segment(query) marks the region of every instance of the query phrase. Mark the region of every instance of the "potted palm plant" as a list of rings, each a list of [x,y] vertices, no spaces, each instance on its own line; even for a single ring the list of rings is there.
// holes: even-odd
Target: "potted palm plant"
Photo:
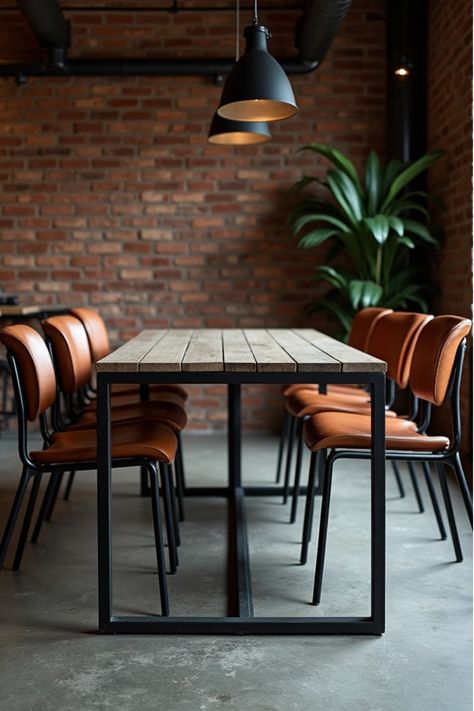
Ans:
[[[424,245],[435,251],[439,243],[439,233],[431,226],[426,204],[433,195],[411,188],[412,181],[441,156],[440,152],[430,152],[411,164],[393,160],[384,167],[374,151],[369,154],[363,174],[360,178],[354,165],[342,152],[323,144],[311,143],[301,148],[323,156],[333,164],[323,180],[312,176],[305,176],[294,185],[292,193],[297,199],[289,220],[292,231],[299,239],[299,246],[305,249],[312,249],[330,241],[331,246],[326,256],[327,263],[316,267],[316,279],[330,285],[328,292],[309,306],[310,311],[325,310],[337,318],[341,326],[339,336],[347,336],[354,313],[358,310],[370,306],[383,306],[401,310],[411,308],[426,311],[428,307],[429,283],[426,270],[410,263],[409,254],[416,246]],[[307,187],[316,185],[323,188],[319,193],[309,192]]]

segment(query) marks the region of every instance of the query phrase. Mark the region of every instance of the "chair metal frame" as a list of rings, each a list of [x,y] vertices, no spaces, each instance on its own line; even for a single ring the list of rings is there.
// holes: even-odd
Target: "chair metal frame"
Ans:
[[[89,471],[97,470],[97,459],[89,462],[76,461],[54,464],[40,464],[33,461],[28,453],[28,422],[19,364],[14,354],[8,351],[7,357],[11,372],[17,410],[18,426],[18,451],[22,466],[21,476],[0,544],[0,570],[3,565],[29,483],[34,480],[24,516],[13,564],[13,570],[19,569],[32,518],[41,481],[43,474],[61,474],[66,469],[73,468],[78,471]],[[151,481],[152,509],[161,609],[162,616],[169,616],[169,607],[160,506],[160,496],[158,482],[158,470],[160,473],[162,486],[164,490],[169,476],[168,466],[161,463],[158,468],[154,460],[144,458],[112,458],[111,465],[114,469],[135,466],[146,467]],[[52,442],[48,425],[46,413],[42,412],[39,416],[40,428],[45,448]]]
[[[448,465],[454,470],[468,516],[472,527],[473,518],[472,499],[463,469],[459,453],[461,437],[460,396],[462,369],[466,347],[466,338],[464,338],[458,347],[445,399],[449,398],[451,408],[452,438],[449,449],[443,452],[417,452],[405,450],[386,450],[386,460],[394,461],[421,462],[426,478],[430,478],[428,462],[436,464],[452,539],[456,562],[461,562],[463,557],[452,504],[443,465]],[[324,480],[320,519],[317,555],[312,604],[317,606],[320,601],[325,557],[333,467],[335,461],[339,459],[370,459],[370,452],[366,450],[336,450],[332,449],[327,457]],[[307,494],[302,550],[302,558],[306,561],[308,545],[311,534],[311,512],[313,496],[315,462],[318,458],[319,452],[313,452],[312,456]],[[422,419],[417,431],[425,434],[431,421],[432,403],[419,399],[419,413]]]

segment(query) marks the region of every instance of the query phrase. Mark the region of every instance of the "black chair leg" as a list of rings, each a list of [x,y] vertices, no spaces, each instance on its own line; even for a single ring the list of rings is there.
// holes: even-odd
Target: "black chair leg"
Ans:
[[[181,432],[179,432],[176,434],[178,441],[178,446],[176,454],[176,459],[178,466],[179,473],[181,480],[181,484],[184,492],[186,488],[185,472],[184,461],[183,446]]]
[[[75,471],[70,471],[69,475],[65,490],[63,497],[63,501],[68,501],[71,491],[72,487],[75,477]]]
[[[454,549],[456,562],[462,562],[463,556],[455,519],[455,517],[450,495],[445,472],[443,466],[439,464],[438,469],[438,474],[442,493],[444,501]]]
[[[392,466],[395,479],[399,491],[400,497],[400,498],[404,498],[406,494],[405,495],[405,491],[401,477],[398,465],[396,461],[392,460]]]
[[[411,481],[418,507],[419,513],[424,513],[424,506],[417,480],[416,473],[413,466],[412,462],[408,460],[408,467]]]
[[[295,523],[299,497],[299,491],[300,485],[304,442],[303,435],[303,420],[300,418],[297,423],[297,453],[295,469],[295,475],[290,517],[290,523]]]
[[[19,570],[32,518],[37,498],[42,476],[41,474],[36,474],[33,478],[33,482],[26,510],[24,516],[23,523],[18,541],[12,568],[14,571]]]
[[[150,463],[149,468],[149,476],[151,484],[151,489],[152,507],[156,554],[161,607],[162,616],[169,616],[169,603],[166,574],[162,528],[161,519],[159,492],[158,473],[155,466]]]
[[[296,424],[296,418],[290,415],[290,420],[287,451],[285,470],[284,486],[283,499],[282,503],[286,504],[288,500],[290,484],[292,457],[293,448],[295,436]]]
[[[173,469],[172,465],[165,465],[167,471],[170,493],[170,498],[171,508],[173,519],[175,538],[177,548],[181,545],[180,534],[179,520],[178,505],[178,497],[176,488],[174,486],[173,473]]]
[[[302,544],[300,556],[300,562],[302,565],[306,564],[311,531],[311,525],[314,507],[314,493],[316,481],[316,475],[318,467],[318,460],[321,456],[321,452],[312,452],[311,455],[309,472],[305,508],[303,528],[302,539]]]
[[[60,472],[54,475],[55,477],[55,481],[51,497],[50,497],[46,511],[44,517],[46,521],[50,521],[53,513],[59,491],[62,481],[65,472]]]
[[[280,483],[282,471],[282,466],[285,447],[287,444],[289,435],[290,423],[291,416],[285,408],[283,419],[282,426],[279,443],[278,453],[275,483]]]
[[[425,479],[429,494],[433,508],[434,514],[436,519],[440,534],[441,540],[446,540],[447,536],[436,493],[433,484],[431,477],[431,473],[427,463],[422,461],[422,465]]]
[[[162,492],[163,494],[163,503],[165,515],[165,523],[167,536],[170,571],[173,575],[176,572],[178,563],[177,556],[177,551],[175,537],[175,531],[172,511],[171,506],[170,486],[168,473],[164,465],[160,464],[159,466]]]
[[[175,459],[174,468],[174,482],[176,493],[178,508],[178,518],[181,523],[184,519],[184,493],[182,484],[182,480],[179,474],[179,465]]]
[[[324,565],[326,546],[328,525],[333,466],[333,461],[330,456],[326,463],[321,509],[319,534],[315,575],[314,582],[312,604],[317,606],[320,602]]]
[[[52,497],[56,486],[57,480],[56,481],[57,474],[52,473],[45,491],[41,505],[38,513],[31,540],[31,543],[36,543],[38,540],[42,525]]]
[[[28,483],[32,475],[27,467],[23,467],[22,473],[20,479],[10,511],[0,544],[0,570],[3,566],[7,551],[15,526],[20,510],[26,491]]]
[[[460,488],[464,503],[472,528],[473,522],[473,509],[472,498],[466,479],[459,453],[456,453],[451,464],[455,472],[459,487]]]

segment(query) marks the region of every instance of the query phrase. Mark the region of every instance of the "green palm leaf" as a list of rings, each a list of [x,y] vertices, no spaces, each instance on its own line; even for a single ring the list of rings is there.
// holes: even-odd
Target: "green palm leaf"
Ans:
[[[371,151],[366,164],[365,175],[365,183],[368,205],[368,212],[371,216],[376,212],[381,193],[382,185],[382,177],[380,163],[377,154],[373,151]]]
[[[407,185],[416,177],[442,156],[442,151],[435,151],[427,154],[413,163],[407,168],[404,169],[393,181],[381,209],[382,212],[403,188]]]
[[[383,295],[383,290],[381,286],[372,281],[352,280],[349,285],[349,295],[352,307],[356,310],[378,305]]]
[[[352,181],[361,194],[361,190],[358,175],[354,164],[343,154],[339,151],[326,145],[318,143],[312,143],[304,146],[299,150],[310,150],[322,155],[331,161],[334,165],[345,173]]]
[[[331,178],[338,186],[349,206],[355,220],[360,221],[364,213],[364,208],[360,193],[354,184],[354,182],[342,171],[334,169],[328,170],[327,179]]]
[[[341,231],[346,232],[350,232],[350,230],[344,222],[339,219],[334,217],[331,215],[315,213],[317,214],[304,215],[298,218],[293,221],[293,230],[294,234],[298,234],[303,228],[309,224],[317,222],[323,222],[335,226]]]
[[[321,244],[331,237],[339,234],[339,231],[337,229],[327,228],[321,228],[312,231],[307,234],[301,238],[298,244],[301,248],[307,249],[319,246]]]
[[[380,244],[384,244],[388,236],[390,227],[388,220],[385,216],[380,214],[373,217],[368,217],[363,219],[363,223],[365,224],[376,241]]]
[[[438,246],[438,242],[433,236],[429,230],[426,226],[414,220],[403,218],[403,221],[406,231],[414,234],[420,238],[424,241],[434,245]]]

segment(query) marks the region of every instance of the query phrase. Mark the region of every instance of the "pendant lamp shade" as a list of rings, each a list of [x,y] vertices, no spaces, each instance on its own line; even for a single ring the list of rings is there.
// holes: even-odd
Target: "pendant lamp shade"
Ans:
[[[253,145],[266,142],[271,139],[271,134],[267,123],[263,122],[251,122],[233,121],[220,117],[216,112],[212,120],[208,136],[209,143],[220,145]]]
[[[255,23],[245,29],[246,51],[232,69],[223,88],[221,99],[217,112],[221,117],[232,120],[249,122],[274,121],[289,118],[297,113],[298,109],[290,82],[282,68],[267,50],[268,30],[262,25]]]

